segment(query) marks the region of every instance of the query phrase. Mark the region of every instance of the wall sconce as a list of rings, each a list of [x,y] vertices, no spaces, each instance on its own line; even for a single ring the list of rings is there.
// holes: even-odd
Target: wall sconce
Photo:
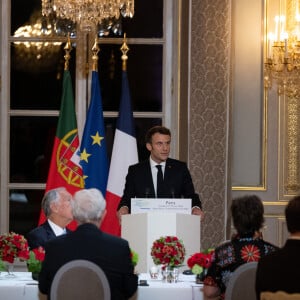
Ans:
[[[266,88],[271,88],[274,83],[277,88],[278,95],[282,97],[280,103],[284,114],[283,118],[284,122],[283,127],[282,141],[283,149],[283,179],[284,193],[287,195],[293,195],[299,192],[300,188],[300,111],[300,21],[299,0],[265,0],[266,7],[265,12],[265,45],[264,49],[265,56],[264,83]]]
[[[279,95],[285,94],[288,95],[299,95],[300,71],[300,21],[299,0],[266,0],[266,34],[265,53],[266,57],[265,64],[265,86],[270,88],[274,81],[277,85]]]

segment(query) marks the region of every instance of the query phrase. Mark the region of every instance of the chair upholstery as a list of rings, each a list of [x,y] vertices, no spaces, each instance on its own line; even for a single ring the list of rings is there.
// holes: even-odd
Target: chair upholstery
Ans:
[[[260,295],[260,299],[263,300],[300,300],[300,293],[291,293],[291,294],[281,291],[274,292],[270,292],[266,291],[267,292],[262,292]]]
[[[50,300],[95,300],[110,300],[110,287],[106,275],[98,265],[86,260],[74,260],[67,263],[60,268],[55,275],[52,284],[50,292]]]
[[[225,296],[225,300],[252,300],[256,299],[255,284],[256,270],[257,266],[257,262],[249,262],[251,263],[246,263],[238,267],[233,273],[230,279],[226,288]]]

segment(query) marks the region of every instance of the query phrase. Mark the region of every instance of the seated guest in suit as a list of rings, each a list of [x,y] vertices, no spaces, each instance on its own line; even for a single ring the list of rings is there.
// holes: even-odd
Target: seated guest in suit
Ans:
[[[300,257],[299,259],[300,251],[300,196],[296,196],[290,200],[285,209],[285,214],[287,226],[290,235],[283,247],[277,251],[259,261],[256,276],[256,287],[257,299],[260,299],[260,293],[264,291],[276,292],[277,291],[283,291],[289,293],[300,293]]]
[[[234,226],[237,232],[230,241],[225,242],[216,248],[211,265],[204,280],[204,286],[203,290],[204,294],[207,298],[215,298],[224,299],[226,287],[231,276],[235,269],[241,265],[250,262],[258,261],[263,257],[277,250],[277,247],[263,240],[260,230],[262,228],[264,221],[264,208],[260,199],[254,195],[248,195],[243,197],[233,200],[231,207],[231,212]]]
[[[52,240],[47,243],[45,249],[46,253],[41,272],[39,276],[39,288],[42,293],[49,295],[52,282],[55,275],[59,268],[69,261],[80,259],[88,260],[100,266],[106,275],[110,285],[111,291],[111,300],[117,300],[128,299],[136,292],[137,288],[138,277],[134,274],[129,245],[127,241],[118,237],[104,233],[99,229],[106,213],[106,203],[100,191],[96,189],[84,189],[75,193],[73,203],[72,201],[74,219],[78,222],[78,226],[75,231]]]
[[[195,193],[193,182],[189,171],[185,162],[169,158],[171,139],[171,133],[168,128],[161,126],[154,126],[146,133],[146,146],[150,153],[149,159],[136,164],[129,167],[126,179],[124,191],[118,207],[118,213],[117,214],[120,221],[122,215],[130,213],[131,205],[131,198],[192,198],[192,214],[203,216],[201,202],[198,194]],[[159,172],[157,165],[161,166],[162,174],[162,184],[158,189],[158,182],[161,180],[157,177]]]
[[[45,243],[49,240],[53,239],[57,236],[70,232],[66,227],[73,219],[72,208],[71,206],[72,196],[64,187],[60,187],[55,189],[49,190],[43,197],[41,206],[45,215],[47,219],[44,223],[30,231],[27,236],[28,243],[31,250],[40,246],[45,247]]]

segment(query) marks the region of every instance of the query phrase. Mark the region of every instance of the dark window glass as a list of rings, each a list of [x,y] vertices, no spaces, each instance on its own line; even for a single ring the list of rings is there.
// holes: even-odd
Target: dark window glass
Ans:
[[[39,218],[41,206],[41,201],[44,194],[44,190],[28,190],[17,189],[13,190],[10,190],[9,207],[10,214],[9,215],[9,226],[10,230],[26,236],[30,230],[37,226]]]
[[[21,26],[23,26],[29,24],[34,20],[35,21],[37,17],[41,17],[41,0],[11,0],[11,35],[14,35],[14,32]]]
[[[22,43],[17,45],[13,44],[11,51],[11,109],[50,109],[59,110],[62,91],[62,81],[65,61],[64,57],[65,53],[64,49],[65,43],[58,46],[43,46],[42,44],[36,45],[33,41],[30,48],[28,48]],[[69,66],[73,83],[73,90],[75,90],[75,57],[76,51],[72,48]]]
[[[132,107],[133,111],[147,111],[162,112],[162,57],[163,53],[161,45],[128,45],[130,49],[128,53],[127,70],[129,84],[132,102]],[[120,45],[114,45],[100,44],[99,61],[99,75],[103,101],[103,107],[104,111],[118,111],[121,92],[121,77],[122,71],[121,50],[120,52],[121,42]]]
[[[122,19],[123,28],[123,32],[126,33],[128,38],[163,38],[163,10],[164,0],[159,0],[145,1],[135,0],[135,14],[132,19],[126,18]]]
[[[10,182],[15,183],[20,182],[29,183],[36,182],[40,183],[45,182],[47,177],[50,159],[51,156],[58,118],[56,117],[21,117],[11,117],[10,128],[10,134],[11,138],[10,145]]]

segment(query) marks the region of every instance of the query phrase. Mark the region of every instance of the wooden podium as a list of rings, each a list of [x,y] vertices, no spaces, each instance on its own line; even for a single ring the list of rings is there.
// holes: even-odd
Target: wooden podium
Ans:
[[[129,246],[139,255],[139,260],[135,270],[140,273],[147,273],[154,264],[151,255],[151,248],[154,241],[160,237],[169,235],[176,236],[182,241],[186,249],[185,264],[188,258],[193,254],[200,251],[200,217],[193,215],[176,213],[158,212],[151,213],[145,213],[129,215],[122,215],[122,221],[121,236],[129,242]]]

